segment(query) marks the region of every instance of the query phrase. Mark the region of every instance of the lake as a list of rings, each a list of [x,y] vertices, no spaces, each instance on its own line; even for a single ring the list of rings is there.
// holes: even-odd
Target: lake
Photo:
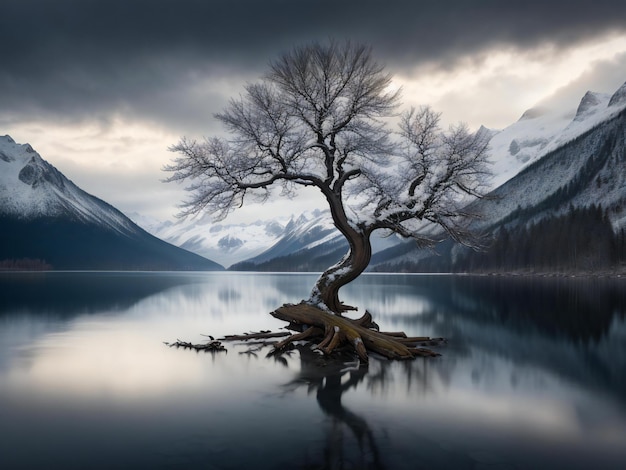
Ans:
[[[281,328],[285,325],[267,314],[279,305],[306,297],[316,278],[315,274],[50,272],[0,274],[0,469],[145,468],[260,469],[554,469],[626,469],[626,279],[549,279],[413,275],[364,275],[341,292],[344,302],[370,311],[382,329],[447,338],[449,343],[435,348],[443,356],[398,363],[372,357],[367,367],[354,362],[320,367],[317,354],[306,348],[278,358],[266,358],[267,346],[225,343],[228,352],[202,353],[165,346],[178,339],[199,343],[211,336]]]

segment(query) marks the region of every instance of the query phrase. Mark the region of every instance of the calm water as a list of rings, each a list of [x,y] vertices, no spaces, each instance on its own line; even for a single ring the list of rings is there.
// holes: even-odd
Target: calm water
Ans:
[[[295,302],[306,296],[316,276],[287,274],[185,273],[22,273],[0,275],[0,468],[127,468],[280,469],[359,468],[388,469],[554,469],[626,469],[626,280],[602,281],[503,279],[435,276],[367,275],[345,289],[344,301],[371,310],[382,329],[450,338],[440,358],[398,363],[371,359],[369,366],[315,367],[310,351],[297,351],[281,360],[265,358],[266,350],[251,352],[247,346],[228,345],[228,353],[206,354],[168,348],[162,342],[179,339],[201,342],[204,334],[219,335],[284,326],[266,313],[284,302]]]

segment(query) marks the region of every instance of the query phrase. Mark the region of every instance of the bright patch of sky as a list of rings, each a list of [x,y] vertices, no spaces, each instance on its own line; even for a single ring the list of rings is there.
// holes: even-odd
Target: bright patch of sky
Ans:
[[[398,74],[394,82],[403,89],[404,102],[416,105],[426,104],[443,113],[442,119],[447,122],[463,121],[475,129],[483,125],[489,128],[501,129],[515,122],[526,110],[547,100],[560,91],[571,88],[566,99],[552,105],[574,110],[587,90],[612,93],[626,81],[626,34],[608,36],[596,41],[563,50],[557,50],[552,46],[547,45],[531,51],[522,51],[512,48],[497,48],[486,51],[478,56],[466,57],[451,69],[441,69],[434,63],[418,66],[407,74]],[[608,68],[612,66],[618,73],[594,76],[593,71],[602,67]]]

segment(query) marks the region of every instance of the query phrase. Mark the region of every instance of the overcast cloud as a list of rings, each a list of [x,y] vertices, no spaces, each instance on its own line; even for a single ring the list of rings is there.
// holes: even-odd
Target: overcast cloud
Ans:
[[[408,104],[430,103],[452,120],[498,128],[510,123],[526,109],[544,99],[561,104],[578,100],[587,89],[612,93],[626,78],[626,4],[623,0],[567,1],[562,0],[511,2],[499,0],[472,1],[366,0],[353,1],[243,0],[216,1],[204,0],[3,0],[0,6],[0,134],[10,134],[19,142],[29,141],[47,159],[87,190],[128,212],[134,208],[160,217],[174,213],[173,202],[181,193],[160,187],[160,168],[171,156],[166,149],[184,134],[195,136],[220,132],[211,116],[222,109],[228,98],[239,93],[244,82],[256,80],[264,71],[268,61],[297,44],[333,39],[371,43],[375,55],[397,76]],[[115,174],[123,174],[118,185],[111,179]],[[152,208],[147,194],[155,194]]]

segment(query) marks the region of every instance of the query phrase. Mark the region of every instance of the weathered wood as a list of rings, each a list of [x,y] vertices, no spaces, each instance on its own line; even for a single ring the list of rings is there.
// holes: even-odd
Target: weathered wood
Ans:
[[[261,332],[246,333],[238,335],[227,335],[219,340],[226,341],[245,341],[255,339],[267,339],[284,337],[292,335],[288,332],[279,332],[263,331]]]
[[[221,341],[215,340],[208,341],[207,343],[195,344],[179,340],[173,343],[169,343],[165,342],[166,346],[187,349],[192,349],[198,351],[210,352],[214,352],[227,351],[225,347],[222,345]]]
[[[339,315],[307,303],[303,302],[297,305],[289,304],[283,305],[270,314],[276,318],[288,322],[287,328],[298,333],[264,331],[225,336],[216,340],[208,334],[210,341],[203,344],[194,344],[178,340],[172,344],[164,343],[171,347],[179,347],[201,351],[226,351],[221,341],[241,341],[286,338],[276,343],[261,342],[265,345],[272,345],[273,348],[269,355],[283,354],[287,347],[298,341],[307,341],[315,344],[317,349],[329,356],[346,346],[352,349],[364,363],[368,361],[368,352],[376,353],[390,359],[411,359],[417,357],[432,357],[441,355],[422,346],[433,346],[445,343],[443,338],[417,337],[409,337],[403,332],[380,332],[368,311],[360,318],[352,319]]]
[[[441,355],[429,349],[425,348],[410,348],[410,349],[414,354],[425,357],[436,357]]]
[[[335,349],[344,344],[349,344],[363,361],[368,361],[367,351],[374,352],[391,359],[409,359],[419,356],[438,356],[436,352],[423,348],[414,347],[419,343],[432,340],[428,337],[417,337],[409,338],[404,334],[395,332],[391,334],[382,333],[371,328],[367,328],[361,325],[371,323],[371,317],[368,313],[359,319],[354,320],[325,311],[315,306],[305,303],[284,305],[270,314],[274,317],[292,324],[319,328],[325,332],[324,339],[316,346],[326,354],[331,354]]]
[[[319,336],[323,335],[323,330],[315,327],[309,327],[302,332],[295,334],[290,334],[288,338],[278,343],[274,346],[274,350],[277,351],[282,349],[289,344],[293,342],[307,339],[312,337]]]
[[[389,336],[401,338],[407,338],[407,337],[406,333],[405,333],[401,331],[397,332],[380,332],[382,333]]]

